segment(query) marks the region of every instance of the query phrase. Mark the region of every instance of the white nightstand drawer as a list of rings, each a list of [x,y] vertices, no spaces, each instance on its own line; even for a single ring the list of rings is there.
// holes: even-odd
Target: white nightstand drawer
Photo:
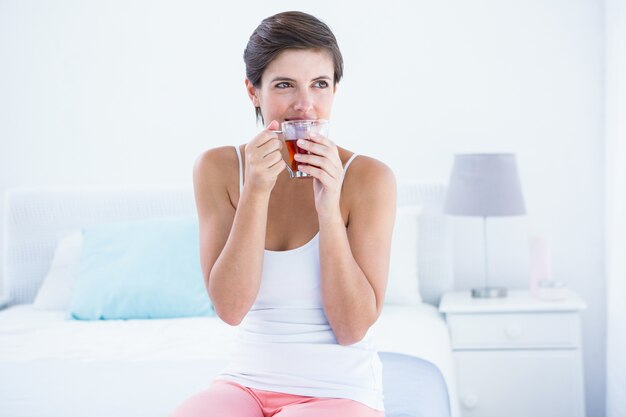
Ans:
[[[563,350],[527,350],[477,351],[463,351],[455,352],[455,359],[458,375],[459,399],[464,417],[584,417],[584,396],[579,352],[573,349]]]
[[[579,327],[579,319],[577,314],[563,313],[528,313],[524,314],[506,313],[494,313],[490,314],[448,314],[447,319],[451,333],[452,343],[454,349],[537,348],[578,348],[580,343]]]

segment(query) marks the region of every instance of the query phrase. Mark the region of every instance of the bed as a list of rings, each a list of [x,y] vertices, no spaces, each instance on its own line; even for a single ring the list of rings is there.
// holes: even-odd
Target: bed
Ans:
[[[58,253],[59,237],[90,225],[111,224],[172,216],[194,216],[193,190],[186,186],[56,187],[10,189],[5,196],[3,283],[4,292],[10,299],[9,306],[0,311],[0,416],[22,417],[43,416],[165,417],[184,399],[206,387],[224,365],[238,329],[227,325],[213,315],[141,319],[75,320],[65,310],[43,309],[35,302],[44,284],[48,283],[52,264]],[[399,258],[392,257],[393,276],[411,275],[408,285],[415,285],[415,294],[407,289],[407,280],[395,289],[398,300],[386,299],[382,315],[370,331],[376,339],[383,367],[386,417],[459,416],[454,369],[448,332],[444,320],[436,308],[441,294],[452,287],[451,264],[451,245],[447,222],[440,210],[445,187],[438,182],[399,183],[397,228],[405,234],[398,239],[413,241],[416,247],[405,246]],[[407,227],[409,221],[416,221],[416,228]]]

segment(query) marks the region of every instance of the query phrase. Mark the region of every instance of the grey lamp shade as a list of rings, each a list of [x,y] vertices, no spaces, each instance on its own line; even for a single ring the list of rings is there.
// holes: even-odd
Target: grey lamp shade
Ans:
[[[522,215],[526,213],[517,167],[516,159],[514,154],[492,153],[493,154],[455,154],[453,169],[448,186],[444,208],[444,213],[452,215],[467,216],[511,216]]]

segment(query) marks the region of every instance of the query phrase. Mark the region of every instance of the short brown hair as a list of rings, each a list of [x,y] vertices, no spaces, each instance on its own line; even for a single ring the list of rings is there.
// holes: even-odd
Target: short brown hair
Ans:
[[[334,85],[341,80],[343,73],[343,59],[335,36],[326,24],[310,14],[297,11],[290,11],[277,14],[264,19],[251,35],[244,51],[244,60],[246,67],[246,78],[256,87],[260,87],[262,75],[269,64],[283,51],[287,49],[320,49],[328,51],[333,58],[334,68]],[[259,108],[257,106],[256,111],[257,120],[263,121],[263,117]]]

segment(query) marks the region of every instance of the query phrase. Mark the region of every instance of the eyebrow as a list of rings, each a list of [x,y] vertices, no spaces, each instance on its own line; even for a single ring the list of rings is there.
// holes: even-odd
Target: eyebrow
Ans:
[[[297,81],[288,77],[279,76],[274,78],[270,81],[272,83],[278,81],[286,81],[295,82]],[[327,80],[332,81],[332,78],[328,76],[319,76],[317,77],[312,79],[311,81],[323,80]]]

